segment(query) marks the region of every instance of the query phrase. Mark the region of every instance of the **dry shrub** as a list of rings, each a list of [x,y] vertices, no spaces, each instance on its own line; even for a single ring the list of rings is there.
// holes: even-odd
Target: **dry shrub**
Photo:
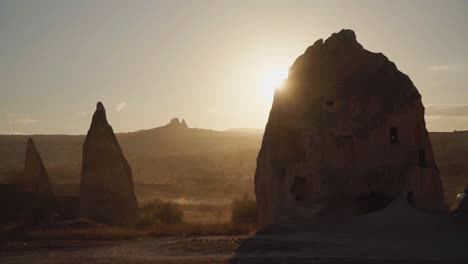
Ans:
[[[181,205],[184,212],[184,222],[194,224],[214,224],[231,223],[231,204],[219,204],[187,204]]]
[[[183,211],[179,205],[175,203],[171,202],[165,202],[161,200],[157,199],[144,205],[140,210],[140,215],[136,225],[137,228],[148,228],[156,225],[167,224],[165,225],[177,224],[182,224],[184,217]]]
[[[255,200],[251,199],[250,200],[246,194],[242,199],[234,199],[232,203],[232,212],[231,219],[232,223],[237,224],[248,223],[252,224],[256,224],[257,222],[257,209]]]
[[[32,240],[120,240],[131,239],[144,236],[206,236],[229,235],[239,235],[254,232],[256,229],[256,206],[254,201],[245,197],[242,199],[234,200],[232,205],[233,219],[232,223],[216,224],[191,224],[183,222],[184,218],[183,212],[181,207],[175,203],[156,200],[146,204],[141,208],[140,217],[136,225],[136,229],[127,228],[109,227],[104,226],[83,228],[74,227],[34,231],[29,233],[28,238]]]

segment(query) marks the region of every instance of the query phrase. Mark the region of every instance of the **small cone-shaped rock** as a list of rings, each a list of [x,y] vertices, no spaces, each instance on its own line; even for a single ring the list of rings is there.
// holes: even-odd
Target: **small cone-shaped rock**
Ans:
[[[82,217],[109,224],[118,225],[127,225],[133,223],[137,217],[138,209],[138,205],[134,191],[134,187],[131,168],[123,153],[111,126],[108,124],[104,107],[100,101],[93,116],[92,122],[83,146],[83,156],[81,176],[80,199],[80,213]]]
[[[181,127],[185,129],[189,127],[188,126],[184,118],[183,120],[182,118]]]
[[[32,138],[28,138],[27,145],[25,162],[24,173],[24,183],[27,191],[38,193],[47,194],[51,194],[51,188],[48,175],[40,155],[37,150]]]

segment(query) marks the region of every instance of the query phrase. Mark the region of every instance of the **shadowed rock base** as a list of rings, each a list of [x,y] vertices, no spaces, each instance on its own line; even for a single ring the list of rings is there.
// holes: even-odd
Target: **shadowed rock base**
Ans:
[[[242,241],[230,263],[232,264],[259,263],[399,263],[465,263],[468,257],[464,242],[468,232],[468,221],[457,216],[451,216],[408,207],[403,201],[396,201],[383,210],[358,217],[348,224],[324,224],[313,227],[309,225],[295,226],[271,227],[268,232],[264,232]]]

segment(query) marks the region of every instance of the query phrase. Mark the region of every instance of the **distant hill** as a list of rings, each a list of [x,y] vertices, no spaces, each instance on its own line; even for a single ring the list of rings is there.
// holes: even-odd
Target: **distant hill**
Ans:
[[[230,132],[236,132],[245,133],[258,134],[262,134],[264,133],[264,129],[252,128],[232,128],[225,131]]]
[[[440,169],[444,187],[446,199],[452,206],[456,200],[456,194],[462,192],[465,186],[468,186],[468,131],[456,131],[454,132],[431,132],[430,135],[436,160],[439,168]]]
[[[118,133],[117,137],[125,154],[131,165],[134,179],[137,185],[148,184],[155,186],[168,186],[166,190],[176,190],[180,193],[193,197],[203,194],[218,195],[222,197],[240,196],[246,193],[253,194],[253,187],[252,182],[256,164],[256,158],[261,142],[262,134],[231,131],[217,131],[206,129],[186,128],[179,122],[172,122],[167,125],[151,129],[127,133]],[[34,135],[32,136],[48,170],[52,183],[65,187],[58,191],[68,190],[77,190],[76,186],[80,178],[82,147],[84,136],[50,135]],[[22,174],[27,137],[26,135],[0,135],[0,181],[7,182],[15,181]]]
[[[246,194],[253,194],[253,178],[256,166],[256,158],[261,144],[263,129],[231,129],[224,131],[188,128],[173,123],[165,126],[128,133],[118,133],[117,136],[124,152],[131,165],[138,194],[149,199],[154,192],[169,198],[180,198],[201,199],[206,196],[219,199],[226,199]],[[82,148],[84,136],[50,135],[34,135],[33,138],[48,170],[53,183],[61,186],[59,192],[70,190],[76,191],[80,176]],[[446,197],[451,205],[455,202],[456,193],[462,191],[464,186],[468,186],[468,130],[457,132],[431,132],[430,134],[436,159],[444,182]],[[0,181],[12,181],[22,174],[27,136],[21,135],[0,135]]]

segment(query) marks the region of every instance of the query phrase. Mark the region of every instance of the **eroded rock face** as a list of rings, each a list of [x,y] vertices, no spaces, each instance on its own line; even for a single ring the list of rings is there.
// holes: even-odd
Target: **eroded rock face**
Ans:
[[[188,127],[188,126],[185,120],[183,118],[181,122],[177,116],[176,118],[172,118],[168,124],[165,127],[169,129],[179,130],[183,129],[187,129]]]
[[[288,79],[282,88],[276,92],[257,162],[255,184],[260,226],[276,223],[301,222],[312,222],[318,219],[339,219],[383,208],[393,199],[401,197],[410,201],[415,207],[438,210],[445,209],[442,186],[425,125],[424,110],[419,93],[409,78],[381,53],[373,53],[366,50],[357,42],[354,32],[350,30],[343,30],[324,41],[319,39],[296,60],[290,69]]]
[[[52,194],[49,178],[41,157],[37,150],[32,138],[28,138],[27,145],[25,161],[24,174],[24,183],[26,190],[31,192],[45,194]]]
[[[181,122],[179,119],[180,118],[172,118],[168,124],[165,126],[171,129],[187,129],[188,127],[188,126],[185,120],[183,118]]]
[[[80,197],[80,213],[81,217],[104,223],[116,225],[127,225],[133,223],[137,216],[138,210],[138,206],[135,194],[131,168],[122,151],[113,131],[112,127],[108,124],[104,107],[100,101],[93,116],[92,122],[83,146],[83,156],[81,176]]]
[[[177,118],[173,118],[169,121],[171,122],[166,126],[177,128],[179,128],[181,124],[179,119]]]

